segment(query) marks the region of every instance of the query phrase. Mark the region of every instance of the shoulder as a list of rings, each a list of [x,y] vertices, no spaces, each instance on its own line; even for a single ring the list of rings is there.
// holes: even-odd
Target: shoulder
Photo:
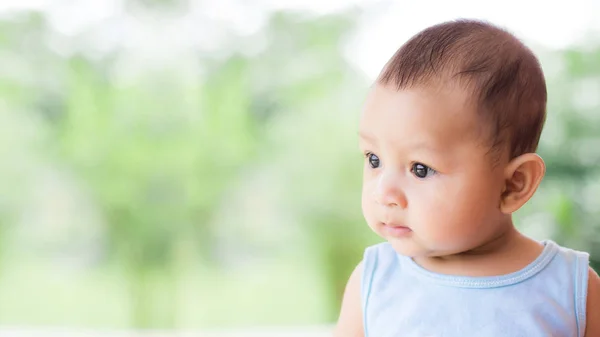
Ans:
[[[383,278],[385,279],[391,276],[390,272],[391,270],[398,271],[399,263],[402,258],[395,250],[389,242],[384,242],[370,246],[366,249],[363,257],[362,282],[363,287],[362,290],[364,299],[368,298],[372,286]]]
[[[390,269],[398,268],[398,255],[390,243],[386,242],[381,243],[370,246],[365,250],[362,262],[362,268],[361,277],[362,285],[361,292],[364,301],[368,298],[374,283],[377,283],[380,278],[385,277]]]
[[[588,288],[587,293],[586,318],[586,324],[585,337],[595,337],[600,336],[600,320],[597,318],[600,317],[600,278],[596,272],[590,267],[588,273]],[[592,319],[593,316],[596,319]]]
[[[367,247],[364,254],[364,263],[366,264],[365,268],[367,269],[369,268],[368,264],[376,262],[378,263],[385,262],[388,260],[393,260],[397,258],[397,254],[389,242],[383,242]]]
[[[348,280],[343,297],[342,304],[337,324],[334,330],[334,337],[364,337],[362,314],[361,297],[361,279],[364,266],[364,262],[360,262],[355,268]]]
[[[344,293],[338,321],[333,332],[335,337],[364,337],[363,310],[363,304],[368,297],[375,272],[386,268],[395,257],[395,251],[388,242],[384,242],[367,247],[364,252],[363,258],[354,269],[347,282]]]

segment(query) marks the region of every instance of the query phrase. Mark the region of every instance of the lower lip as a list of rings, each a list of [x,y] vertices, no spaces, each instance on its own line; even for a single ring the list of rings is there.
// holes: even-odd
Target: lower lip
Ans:
[[[383,224],[384,231],[389,235],[395,237],[402,237],[406,236],[412,232],[412,230],[411,229],[407,227],[401,226],[394,227]]]

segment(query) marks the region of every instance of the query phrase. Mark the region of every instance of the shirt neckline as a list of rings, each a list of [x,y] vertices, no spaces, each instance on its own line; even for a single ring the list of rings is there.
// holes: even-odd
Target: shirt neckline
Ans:
[[[543,270],[551,261],[559,250],[558,245],[554,242],[550,240],[540,241],[544,246],[543,250],[537,258],[525,267],[515,272],[503,275],[484,277],[477,277],[450,275],[437,273],[426,269],[419,265],[410,257],[399,255],[401,263],[405,265],[412,272],[418,276],[431,280],[438,284],[449,286],[465,288],[491,288],[508,286],[522,282],[534,276]]]

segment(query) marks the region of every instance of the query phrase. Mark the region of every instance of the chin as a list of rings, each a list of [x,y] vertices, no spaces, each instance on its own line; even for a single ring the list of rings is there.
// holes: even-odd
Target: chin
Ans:
[[[428,250],[413,242],[409,242],[391,239],[388,239],[388,241],[397,253],[403,256],[414,258],[428,256],[429,251]]]

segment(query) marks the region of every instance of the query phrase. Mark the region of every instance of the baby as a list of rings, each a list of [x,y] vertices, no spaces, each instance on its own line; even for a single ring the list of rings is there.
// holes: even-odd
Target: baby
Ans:
[[[562,247],[550,240],[537,241],[520,234],[510,217],[532,197],[545,173],[545,162],[535,153],[545,120],[547,95],[544,75],[536,56],[512,34],[492,24],[471,20],[459,20],[432,26],[419,33],[404,44],[384,67],[366,100],[359,127],[360,146],[365,158],[362,205],[364,216],[371,229],[387,241],[366,249],[364,257],[348,280],[335,337],[428,337],[518,337],[600,337],[600,278],[588,265],[588,254]]]

